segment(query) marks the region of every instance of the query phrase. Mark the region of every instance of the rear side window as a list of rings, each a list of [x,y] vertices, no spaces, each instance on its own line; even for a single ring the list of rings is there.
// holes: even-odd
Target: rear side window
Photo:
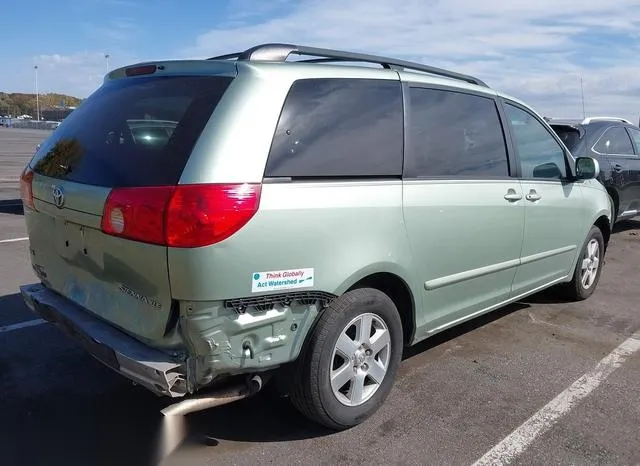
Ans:
[[[85,184],[108,187],[120,187],[170,185],[177,183],[192,150],[205,125],[232,79],[226,77],[176,76],[123,79],[112,81],[95,92],[74,111],[42,146],[30,164],[36,173],[56,178]]]
[[[265,170],[266,177],[344,177],[381,176],[400,176],[402,172],[403,126],[403,110],[401,85],[399,81],[333,78],[329,79],[307,79],[296,81],[290,90],[281,113]]]
[[[410,177],[501,177],[509,175],[507,153],[505,139],[497,108],[493,99],[452,91],[418,88],[410,88],[410,116],[409,141],[406,175]]]
[[[627,132],[624,127],[617,126],[608,128],[600,138],[594,147],[595,151],[601,154],[610,155],[633,155],[634,152],[631,140]]]
[[[637,148],[639,148],[640,146],[640,130],[633,128],[629,128],[629,132],[631,135]]]

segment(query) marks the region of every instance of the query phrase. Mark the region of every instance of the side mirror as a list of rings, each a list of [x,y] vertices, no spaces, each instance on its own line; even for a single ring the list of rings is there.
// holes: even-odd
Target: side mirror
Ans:
[[[599,162],[595,159],[591,157],[578,157],[575,162],[576,178],[585,180],[590,179],[594,179],[599,176],[600,172]]]

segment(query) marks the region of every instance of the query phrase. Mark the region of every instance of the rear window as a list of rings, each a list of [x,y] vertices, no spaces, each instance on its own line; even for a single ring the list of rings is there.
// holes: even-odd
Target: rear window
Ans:
[[[196,142],[213,111],[233,78],[228,77],[196,76],[164,76],[115,80],[103,86],[82,103],[41,147],[31,163],[34,172],[47,176],[85,184],[108,187],[120,187],[170,185],[177,183]]]
[[[296,81],[291,88],[283,107],[266,167],[265,177],[335,177],[400,176],[402,172],[403,128],[403,111],[401,86],[400,81],[330,78],[326,79],[307,79]]]
[[[578,129],[568,126],[552,125],[552,128],[559,137],[563,142],[568,149],[572,152],[576,150],[580,143],[581,139],[580,133]]]

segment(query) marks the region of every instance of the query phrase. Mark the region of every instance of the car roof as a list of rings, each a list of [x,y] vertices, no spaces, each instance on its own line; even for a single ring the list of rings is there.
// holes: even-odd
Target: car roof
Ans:
[[[550,118],[548,121],[549,124],[553,126],[553,125],[574,126],[578,126],[582,125],[582,119],[559,118]]]
[[[202,60],[170,60],[161,62],[148,62],[131,65],[113,71],[108,75],[112,78],[125,76],[125,69],[150,64],[166,65],[166,71],[173,70],[177,72],[184,67],[193,72],[206,69],[217,70],[217,74],[232,74],[231,69],[238,73],[244,70],[250,73],[272,72],[284,78],[292,80],[313,77],[343,77],[397,80],[399,75],[403,82],[425,83],[458,88],[493,96],[498,96],[512,101],[532,111],[542,118],[530,105],[513,96],[494,90],[477,77],[420,63],[382,56],[289,44],[269,43],[257,45],[243,51],[216,56]],[[298,60],[286,61],[292,56],[307,57]]]
[[[635,126],[631,122],[623,118],[615,117],[588,117],[583,119],[557,118],[550,118],[549,123],[551,125],[557,125],[577,127],[582,127],[589,126],[598,128],[598,127],[615,125],[628,126]]]
[[[289,44],[269,43],[255,46],[244,51],[212,57],[208,60],[225,60],[234,59],[238,61],[264,61],[284,63],[290,56],[295,55],[305,57],[312,57],[300,59],[305,63],[319,63],[356,62],[381,65],[384,69],[398,69],[419,71],[466,82],[479,86],[488,87],[483,81],[473,76],[420,63],[388,57],[354,52]]]
[[[379,78],[384,79],[386,70],[396,71],[385,75],[397,77],[397,72],[408,70],[418,72],[411,76],[415,77],[419,74],[430,76],[438,80],[445,79],[447,84],[463,83],[480,88],[490,89],[488,85],[478,78],[458,72],[421,63],[383,56],[289,44],[269,43],[258,45],[242,51],[203,59],[150,61],[128,65],[110,72],[105,79],[115,79],[132,75],[127,70],[134,68],[152,67],[154,72],[158,70],[167,75],[169,71],[185,71],[198,72],[217,68],[228,73],[230,68],[238,69],[248,64],[252,65],[250,69],[261,67],[280,70],[285,69],[294,74],[306,73],[311,76],[318,74],[324,75],[329,70],[339,76],[360,75],[363,69],[369,69]],[[288,61],[292,56],[299,56],[298,60]],[[277,64],[281,67],[270,66]]]

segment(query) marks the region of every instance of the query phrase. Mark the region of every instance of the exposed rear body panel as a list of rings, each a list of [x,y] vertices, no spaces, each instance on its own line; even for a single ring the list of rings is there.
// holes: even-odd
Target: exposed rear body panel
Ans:
[[[33,189],[37,211],[26,211],[26,220],[29,233],[33,266],[38,276],[52,289],[102,318],[129,332],[148,340],[159,340],[164,337],[172,305],[165,247],[134,242],[104,234],[100,229],[101,216],[95,214],[96,209],[90,206],[103,205],[109,189],[83,186],[46,177],[36,177]],[[54,187],[61,189],[66,197],[65,206],[58,208],[52,202]],[[77,211],[74,207],[95,212]]]
[[[175,330],[179,310],[171,295],[166,244],[118,235],[121,229],[163,238],[166,230],[164,208],[146,189],[163,189],[169,193],[177,184],[194,147],[221,97],[232,82],[235,69],[232,65],[209,64],[196,66],[187,62],[180,73],[175,73],[176,64],[158,65],[155,73],[134,77],[123,77],[115,71],[101,88],[83,102],[41,146],[28,167],[34,205],[25,209],[33,266],[40,279],[52,290],[77,304],[99,318],[156,347],[177,348],[183,345]],[[128,189],[127,200],[138,202],[138,206],[120,205],[108,210],[110,195],[123,188]]]

